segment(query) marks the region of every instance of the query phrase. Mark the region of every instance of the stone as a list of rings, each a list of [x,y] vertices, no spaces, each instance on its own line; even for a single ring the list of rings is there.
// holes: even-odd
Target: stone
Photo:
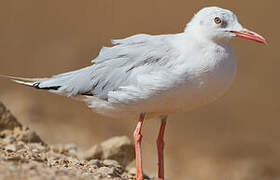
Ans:
[[[102,143],[101,145],[103,153],[102,155],[102,159],[108,159],[115,160],[121,164],[122,166],[126,166],[132,161],[135,159],[135,154],[134,145],[127,136],[117,136],[119,137],[114,137],[107,140]]]
[[[10,144],[6,146],[5,149],[7,152],[13,152],[17,151],[16,145],[12,144]]]
[[[94,146],[90,148],[90,149],[86,151],[83,157],[85,160],[89,160],[98,159],[100,160],[101,159],[103,154],[102,147],[99,145],[94,145]]]
[[[99,161],[101,160],[93,159],[91,160],[87,163],[91,166],[93,166],[100,167],[104,165]]]
[[[95,159],[104,160],[108,159],[117,161],[120,165],[125,166],[126,166],[132,161],[135,159],[135,152],[133,143],[130,140],[127,136],[118,136],[109,139],[103,142],[99,145],[95,145],[85,152],[84,156],[83,157],[84,159],[89,160]]]
[[[108,167],[120,167],[120,165],[117,161],[108,159],[107,159],[103,161],[103,164]]]
[[[13,135],[9,135],[5,138],[4,138],[3,142],[6,144],[8,144],[12,143],[16,141],[15,137]]]
[[[15,128],[16,127],[22,127],[22,126],[17,120],[5,106],[0,100],[0,131],[7,130],[7,129],[11,130]]]
[[[13,133],[14,133],[14,137],[18,140],[16,141],[22,141],[28,143],[38,143],[45,144],[37,134],[33,131],[27,127],[25,126],[21,126],[23,127],[15,127]]]

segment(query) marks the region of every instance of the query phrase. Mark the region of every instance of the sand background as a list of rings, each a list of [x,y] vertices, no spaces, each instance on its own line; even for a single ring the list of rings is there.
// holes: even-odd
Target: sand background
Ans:
[[[94,0],[75,1],[61,0],[57,1],[19,0],[2,0],[0,8],[0,74],[5,74],[29,77],[38,77],[47,76],[79,68],[90,65],[90,59],[96,56],[102,45],[110,45],[110,39],[126,37],[137,33],[164,34],[182,32],[186,24],[197,10],[206,6],[215,5],[230,9],[236,13],[242,25],[263,35],[269,42],[268,46],[245,40],[233,40],[233,45],[238,62],[238,72],[232,88],[219,100],[203,108],[187,113],[171,115],[168,122],[166,137],[166,174],[169,179],[183,180],[188,179],[228,180],[253,179],[280,179],[279,113],[280,109],[279,56],[279,20],[278,9],[280,2],[260,0],[256,1],[243,1],[239,0],[231,1],[189,1],[155,0],[151,1],[107,0],[102,1]],[[82,147],[87,148],[112,136],[119,135],[132,135],[137,121],[132,119],[116,120],[102,117],[94,113],[82,103],[42,91],[16,85],[4,79],[0,79],[0,98],[23,123],[28,125],[33,129],[47,142],[51,144],[60,143],[75,143]],[[144,166],[148,172],[156,173],[156,146],[155,142],[158,129],[159,121],[145,121],[143,136]]]

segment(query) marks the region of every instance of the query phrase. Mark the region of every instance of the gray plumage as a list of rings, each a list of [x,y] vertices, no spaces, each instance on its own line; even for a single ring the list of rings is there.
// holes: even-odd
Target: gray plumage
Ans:
[[[56,75],[50,78],[41,79],[35,82],[39,88],[45,89],[43,88],[60,87],[55,90],[58,93],[65,93],[69,96],[74,96],[80,94],[89,93],[102,99],[108,100],[108,93],[111,91],[117,91],[121,87],[130,85],[131,82],[136,83],[138,68],[145,66],[146,72],[152,71],[156,68],[168,68],[167,64],[172,58],[176,58],[177,53],[174,49],[169,41],[170,37],[165,35],[153,36],[145,34],[139,34],[124,39],[111,41],[115,45],[112,47],[103,47],[97,57],[92,60],[93,65],[74,71]],[[170,68],[172,68],[170,64]]]

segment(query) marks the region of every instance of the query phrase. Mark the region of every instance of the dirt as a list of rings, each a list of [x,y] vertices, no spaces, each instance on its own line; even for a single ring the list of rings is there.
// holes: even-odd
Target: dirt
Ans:
[[[94,146],[85,152],[75,144],[67,144],[51,145],[44,142],[36,132],[18,122],[17,120],[4,105],[0,101],[0,179],[74,179],[85,180],[110,179],[117,180],[134,179],[135,173],[135,169],[129,166],[135,157],[134,152],[133,145],[127,136],[118,137],[114,137]],[[152,178],[146,176],[147,180]]]

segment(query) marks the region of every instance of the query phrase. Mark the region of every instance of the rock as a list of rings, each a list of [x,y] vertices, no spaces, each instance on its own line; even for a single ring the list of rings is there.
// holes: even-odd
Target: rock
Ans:
[[[134,146],[133,144],[127,136],[120,136],[118,137],[114,137],[109,139],[105,141],[99,145],[96,145],[91,148],[87,151],[86,152],[84,156],[84,159],[88,160],[95,159],[103,160],[108,159],[117,161],[117,162],[123,166],[127,166],[129,163],[135,159],[135,155]]]
[[[108,159],[115,160],[121,164],[122,166],[126,166],[132,161],[135,159],[135,152],[133,143],[130,140],[127,136],[121,136],[117,137],[114,137],[103,142],[101,145],[103,153],[102,155],[102,159]]]
[[[41,139],[35,132],[31,130],[27,127],[25,126],[21,126],[23,127],[18,127],[14,128],[14,129],[13,133],[15,137],[17,140],[18,141],[22,141],[28,143],[40,143],[45,144]]]
[[[7,129],[5,130],[0,131],[0,138],[6,138],[8,136],[12,135],[13,131],[14,130],[12,130]]]
[[[79,151],[81,151],[76,144],[64,144],[66,145],[61,144],[57,144],[55,145],[51,145],[49,146],[50,150],[56,153],[62,154],[73,157],[77,158],[77,157],[81,156],[80,154],[81,152]]]
[[[135,167],[131,167],[133,168],[130,168],[127,170],[129,175],[131,175],[135,176],[136,175],[136,171],[137,171]],[[144,173],[143,176],[144,174],[144,180],[148,180],[146,179],[151,180],[156,180],[158,179],[154,177],[153,179],[153,177],[149,177],[148,175]]]
[[[87,163],[91,166],[98,167],[100,167],[104,165],[99,161],[101,160],[94,159],[92,160],[91,160]]]
[[[0,100],[0,131],[7,130],[7,129],[11,130],[15,128],[16,127],[22,127],[22,126],[11,113]]]
[[[72,151],[77,152],[78,150],[78,148],[76,144],[66,144],[65,146],[64,144],[64,149],[69,152]]]
[[[5,146],[5,150],[8,152],[15,152],[23,148],[24,146],[20,144],[9,144]]]
[[[107,159],[108,160],[104,160],[103,163],[104,166],[114,168],[115,170],[115,172],[119,173],[117,174],[122,174],[124,171],[123,167],[116,161],[115,160],[111,160]]]
[[[16,140],[14,136],[12,135],[7,136],[4,140],[3,138],[3,142],[6,144],[9,144],[15,142]]]
[[[102,167],[98,170],[103,174],[108,174],[106,175],[114,174],[114,169],[112,168],[106,167]]]
[[[24,161],[21,157],[16,155],[17,156],[11,156],[6,158],[7,161],[20,161],[24,162]]]
[[[121,167],[119,163],[118,162],[114,160],[107,159],[103,161],[103,164],[108,167]]]
[[[85,153],[83,158],[87,160],[99,159],[99,160],[101,159],[103,154],[102,147],[99,145],[95,145],[92,147],[87,151]]]
[[[4,140],[7,142],[16,140],[18,141],[22,141],[28,143],[33,142],[40,143],[44,144],[44,143],[41,139],[35,132],[31,130],[27,127],[26,126],[22,126],[17,120],[5,106],[1,101],[0,104],[0,137],[4,138],[8,137],[9,139]]]
[[[17,150],[16,145],[12,144],[10,144],[6,146],[5,149],[7,152],[15,152]]]

